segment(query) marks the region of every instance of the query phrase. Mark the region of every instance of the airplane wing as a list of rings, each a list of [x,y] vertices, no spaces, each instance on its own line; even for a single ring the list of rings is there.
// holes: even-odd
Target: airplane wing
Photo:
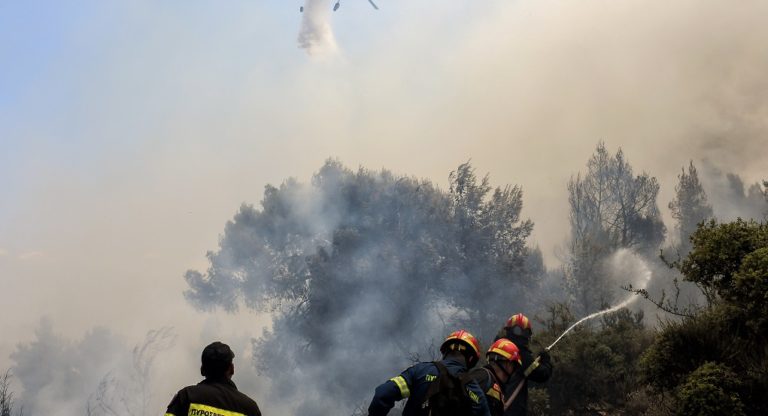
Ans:
[[[379,10],[378,6],[372,1],[374,0],[368,0],[368,1],[372,6],[374,9]]]

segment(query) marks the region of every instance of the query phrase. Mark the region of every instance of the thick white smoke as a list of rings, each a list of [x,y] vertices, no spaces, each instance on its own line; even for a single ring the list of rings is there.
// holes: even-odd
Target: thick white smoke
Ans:
[[[111,414],[141,415],[151,413],[161,403],[167,401],[167,397],[158,398],[152,392],[157,386],[153,381],[155,373],[154,365],[159,355],[173,346],[176,338],[174,331],[168,327],[148,331],[144,340],[133,348],[107,328],[97,327],[88,332],[79,340],[72,340],[56,333],[50,321],[44,318],[36,331],[36,339],[28,344],[20,344],[11,357],[15,363],[12,373],[20,388],[19,405],[24,414],[90,415],[95,416]]]
[[[732,221],[738,218],[760,220],[768,217],[768,206],[765,191],[760,182],[750,183],[746,182],[740,175],[732,172],[724,171],[709,160],[705,159],[702,164],[701,175],[701,180],[718,221],[723,222]]]
[[[652,272],[645,261],[641,256],[629,249],[625,248],[621,248],[614,253],[608,260],[607,267],[612,276],[617,280],[629,280],[631,287],[638,289],[645,289],[653,276]],[[547,348],[547,350],[551,349],[569,332],[574,328],[583,322],[602,315],[620,310],[627,307],[638,298],[634,293],[628,295],[623,301],[615,305],[600,311],[591,314],[582,318],[573,324],[565,331],[551,344]]]
[[[326,56],[337,52],[337,44],[330,23],[330,15],[332,8],[330,0],[306,0],[303,9],[303,13],[301,26],[298,37],[298,41],[299,47],[305,50],[310,56]]]

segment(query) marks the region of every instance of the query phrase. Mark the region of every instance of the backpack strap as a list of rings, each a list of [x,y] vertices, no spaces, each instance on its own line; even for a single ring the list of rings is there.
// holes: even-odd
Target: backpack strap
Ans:
[[[446,381],[449,374],[447,367],[443,363],[439,361],[434,361],[432,362],[438,370],[438,375],[436,380],[431,383],[427,391],[425,403],[427,403],[430,397],[431,397],[439,391],[442,384]]]
[[[449,373],[447,367],[440,361],[433,361],[433,364],[438,368],[439,376],[443,376]]]
[[[449,372],[448,368],[442,362],[434,361],[433,363],[438,370],[438,377],[429,385],[425,399],[421,406],[422,409],[428,409],[428,415],[431,416],[434,410],[434,406],[442,406],[446,403],[432,403],[440,393],[445,393],[451,395],[451,397],[459,397],[454,394],[458,394],[467,400],[467,406],[469,400],[473,400],[470,396],[467,390],[467,384],[474,381],[465,373],[455,375]],[[450,411],[459,412],[461,415],[471,413],[471,409],[453,409]],[[440,401],[445,400],[443,397]]]
[[[486,389],[491,388],[496,381],[496,376],[492,373],[490,369],[483,367],[482,368],[486,374],[487,377],[485,383],[480,387],[484,390],[488,390]]]
[[[476,381],[472,377],[469,372],[460,373],[455,375],[449,372],[446,366],[441,362],[434,362],[438,369],[439,370],[438,383],[433,383],[430,388],[436,387],[436,391],[441,389],[450,390],[458,385],[459,389],[464,397],[470,397],[470,393],[467,385]]]

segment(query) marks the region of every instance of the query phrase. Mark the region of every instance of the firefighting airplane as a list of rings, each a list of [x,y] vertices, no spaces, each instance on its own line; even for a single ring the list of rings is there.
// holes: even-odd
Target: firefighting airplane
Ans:
[[[333,7],[333,11],[335,12],[336,11],[340,8],[340,1],[342,0],[337,0]],[[368,1],[374,9],[379,10],[378,6],[372,1],[374,0],[368,0]],[[303,12],[304,10],[304,6],[300,7],[300,12]]]

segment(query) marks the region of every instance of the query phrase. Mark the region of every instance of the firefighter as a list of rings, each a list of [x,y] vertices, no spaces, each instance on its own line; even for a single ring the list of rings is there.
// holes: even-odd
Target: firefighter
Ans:
[[[538,364],[534,364],[533,354],[529,347],[532,331],[530,320],[522,312],[511,316],[497,335],[497,339],[506,338],[512,341],[518,347],[522,362],[521,368],[503,385],[505,397],[510,398],[521,383],[523,383],[516,397],[505,411],[504,416],[525,416],[527,412],[528,380],[540,383],[546,382],[552,374],[552,366],[549,354],[545,349],[540,352]],[[526,378],[524,374],[526,370],[531,371]],[[533,364],[532,371],[527,369]]]
[[[486,354],[487,365],[470,371],[468,376],[476,382],[485,393],[489,406],[490,411],[492,416],[502,416],[504,413],[504,396],[502,388],[513,375],[522,365],[521,357],[518,347],[511,341],[505,338],[502,338],[495,341],[488,350]]]
[[[431,404],[429,399],[435,394],[438,386],[442,386],[447,379],[456,380],[463,375],[478,362],[480,347],[477,339],[465,330],[459,330],[450,334],[441,345],[440,350],[443,355],[442,361],[419,363],[406,369],[399,375],[390,379],[377,387],[373,398],[368,409],[368,416],[386,416],[397,400],[408,399],[403,411],[402,416],[425,416],[438,413],[434,409],[435,403],[439,400],[433,399]],[[462,403],[471,409],[465,414],[473,416],[490,416],[488,405],[484,394],[476,382],[468,379],[460,385],[465,389]]]
[[[183,388],[173,398],[168,406],[165,416],[203,416],[210,415],[233,416],[262,416],[256,402],[243,393],[237,390],[236,386],[231,379],[234,373],[234,367],[233,362],[234,354],[228,345],[217,341],[210,344],[203,349],[201,360],[201,375],[206,378],[196,385]]]

